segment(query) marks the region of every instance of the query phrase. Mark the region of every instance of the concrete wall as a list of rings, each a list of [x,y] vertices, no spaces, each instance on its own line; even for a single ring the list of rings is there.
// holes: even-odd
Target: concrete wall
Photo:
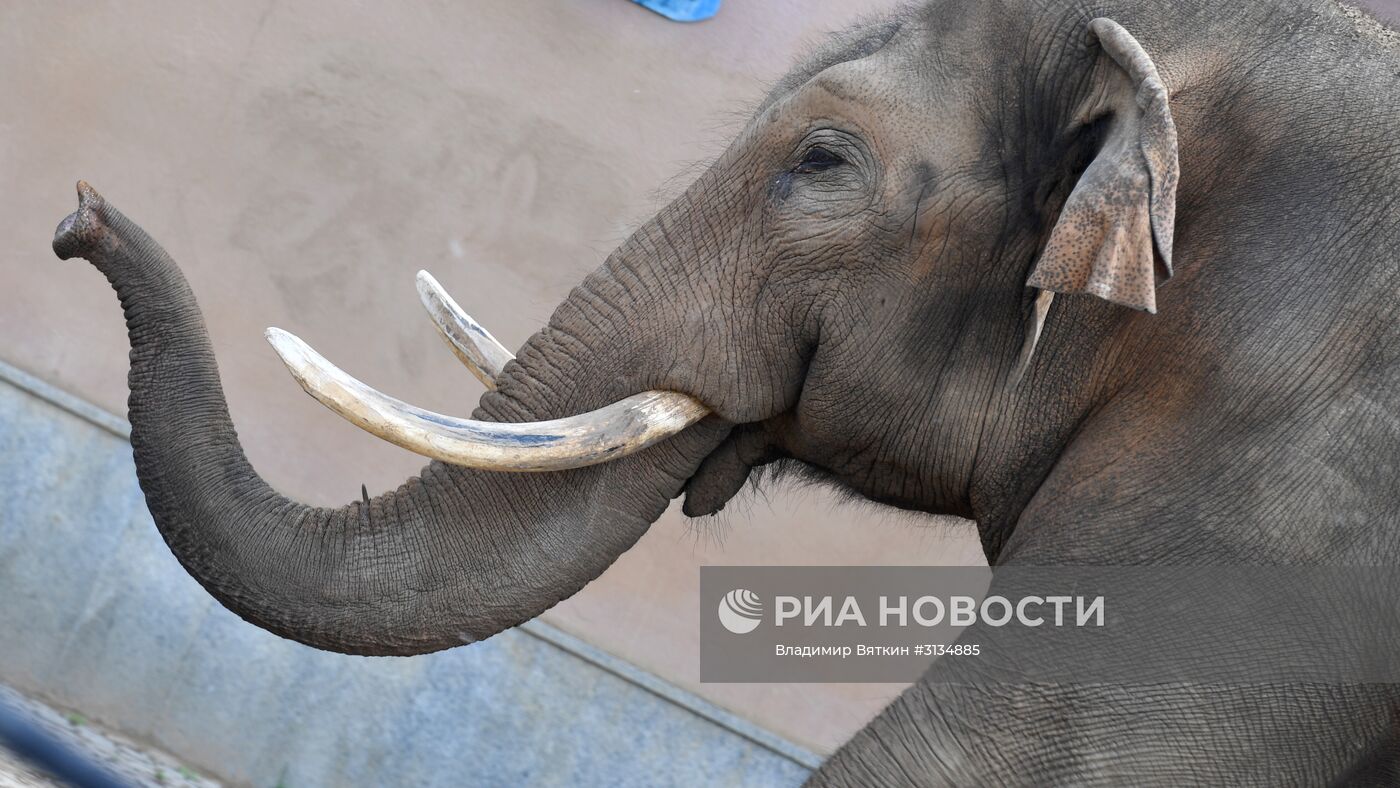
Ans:
[[[157,534],[137,485],[123,422],[0,363],[0,495],[6,502],[0,535],[0,680],[178,754],[207,772],[243,784],[267,786],[415,785],[790,785],[799,782],[819,758],[542,622],[469,647],[410,659],[349,657],[310,649],[251,627],[218,605],[180,568]]]

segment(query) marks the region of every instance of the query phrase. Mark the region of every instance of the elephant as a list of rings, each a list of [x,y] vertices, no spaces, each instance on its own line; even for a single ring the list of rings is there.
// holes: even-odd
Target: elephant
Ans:
[[[252,469],[234,433],[199,306],[174,261],[144,232],[86,184],[52,244],[59,258],[85,257],[112,283],[124,310],[131,348],[129,417],[137,473],[153,518],[180,564],[218,601],[254,625],[316,648],[361,655],[414,655],[476,642],[537,616],[603,573],[679,495],[692,518],[716,513],[764,469],[790,469],[882,505],[971,519],[993,567],[1076,565],[1395,565],[1400,557],[1400,294],[1398,35],[1359,11],[1327,0],[1150,3],[1143,0],[926,0],[836,34],[778,81],[731,144],[683,192],[624,240],[512,357],[424,278],[424,296],[468,363],[491,385],[469,419],[429,413],[360,385],[284,331],[269,337],[307,390],[362,428],[434,459],[396,490],[329,509],[284,498]],[[969,685],[937,680],[941,660],[811,776],[818,785],[1226,783],[1360,783],[1396,776],[1399,693],[1389,685],[1194,686]]]

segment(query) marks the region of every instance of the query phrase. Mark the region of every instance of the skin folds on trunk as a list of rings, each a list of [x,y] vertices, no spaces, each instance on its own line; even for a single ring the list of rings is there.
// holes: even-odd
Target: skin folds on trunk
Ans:
[[[429,652],[479,640],[534,617],[596,577],[643,534],[727,430],[711,419],[637,455],[605,465],[547,474],[502,474],[476,471],[434,462],[395,491],[337,508],[308,507],[278,494],[253,470],[242,451],[228,413],[209,339],[194,296],[174,262],[150,237],[84,184],[79,185],[80,208],[58,227],[53,246],[60,258],[86,257],[112,282],[124,309],[131,346],[129,416],[138,477],[157,527],[180,562],[214,597],[243,618],[270,631],[319,648],[355,654],[402,655]],[[533,362],[511,366],[513,396],[487,395],[475,416],[487,421],[528,421],[596,407],[598,395],[584,381],[570,390],[546,391],[538,376],[559,351],[548,328],[531,340]]]

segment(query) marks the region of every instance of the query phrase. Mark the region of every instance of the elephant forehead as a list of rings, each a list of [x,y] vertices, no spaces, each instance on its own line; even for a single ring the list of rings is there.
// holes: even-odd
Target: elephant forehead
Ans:
[[[887,49],[862,60],[845,62],[822,72],[784,101],[770,108],[770,120],[787,121],[802,126],[830,123],[848,126],[853,131],[861,133],[890,164],[909,152],[918,160],[929,159],[929,151],[942,151],[940,165],[953,165],[980,151],[984,134],[977,121],[981,115],[973,110],[976,91],[960,81],[942,79],[936,71],[910,67],[910,51]]]

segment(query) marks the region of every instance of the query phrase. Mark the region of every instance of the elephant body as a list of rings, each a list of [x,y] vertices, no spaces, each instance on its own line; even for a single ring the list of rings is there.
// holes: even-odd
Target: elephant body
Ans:
[[[470,643],[535,616],[597,576],[681,493],[689,516],[715,513],[762,467],[796,468],[879,503],[973,519],[993,565],[1144,564],[1395,565],[1400,562],[1400,219],[1400,125],[1398,36],[1357,11],[1325,0],[1149,3],[1142,0],[930,0],[839,35],[782,79],[720,159],[586,278],[498,376],[474,417],[521,423],[569,416],[654,388],[691,394],[713,415],[665,441],[614,462],[543,474],[503,474],[434,462],[396,491],[336,508],[305,507],[274,492],[247,463],[232,427],[198,306],[171,258],[90,188],[54,240],[60,257],[86,256],[111,280],[124,306],[132,347],[130,418],[138,473],[154,518],[176,556],[212,595],[250,622],[321,649],[402,656]],[[979,685],[940,662],[813,775],[814,784],[1362,783],[1396,777],[1398,691],[1390,686]]]

